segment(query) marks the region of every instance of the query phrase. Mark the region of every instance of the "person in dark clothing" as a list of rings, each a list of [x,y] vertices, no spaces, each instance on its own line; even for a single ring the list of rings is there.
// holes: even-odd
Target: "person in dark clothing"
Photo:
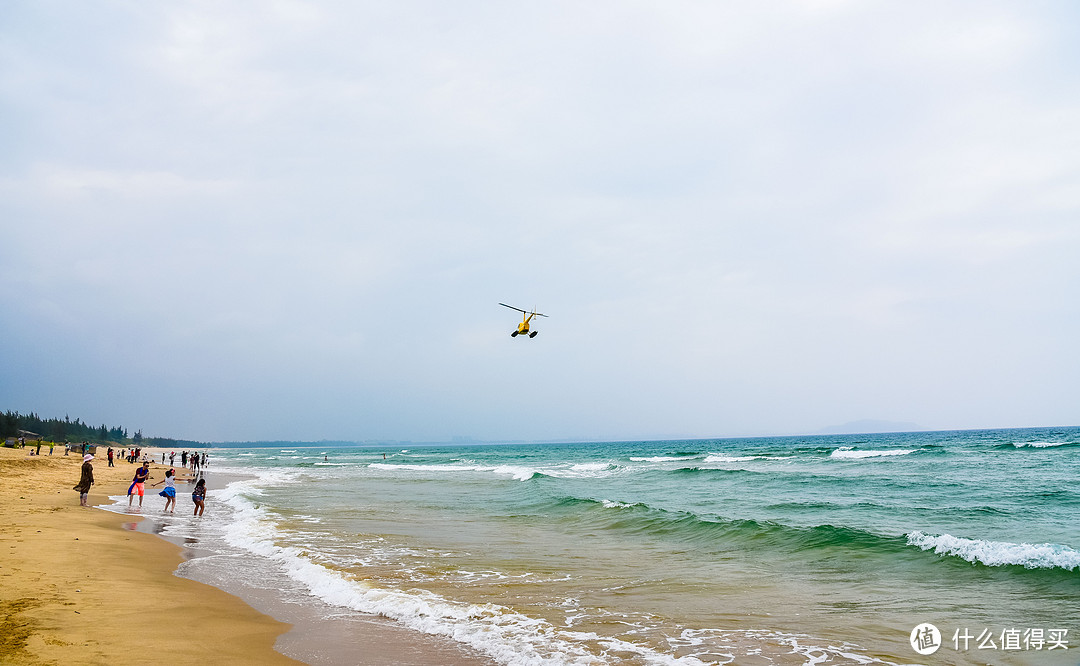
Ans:
[[[90,461],[95,457],[91,454],[85,454],[81,470],[81,478],[79,484],[72,488],[80,493],[80,504],[85,507],[88,506],[88,495],[90,488],[94,483],[93,467]]]

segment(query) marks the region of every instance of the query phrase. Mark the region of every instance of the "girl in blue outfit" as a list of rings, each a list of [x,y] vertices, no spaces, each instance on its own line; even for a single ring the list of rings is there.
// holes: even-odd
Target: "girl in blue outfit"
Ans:
[[[161,481],[151,485],[155,486],[160,483],[164,483],[165,487],[159,494],[167,499],[164,511],[174,513],[175,509],[176,495],[174,481],[174,470],[169,469],[165,474],[165,478]],[[169,510],[171,505],[172,511]]]

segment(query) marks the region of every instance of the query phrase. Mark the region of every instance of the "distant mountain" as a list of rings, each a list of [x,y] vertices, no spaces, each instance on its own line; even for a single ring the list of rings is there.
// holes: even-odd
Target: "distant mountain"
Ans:
[[[910,422],[898,422],[881,420],[863,419],[839,425],[830,426],[819,430],[817,434],[851,434],[922,431],[927,429],[917,424]]]

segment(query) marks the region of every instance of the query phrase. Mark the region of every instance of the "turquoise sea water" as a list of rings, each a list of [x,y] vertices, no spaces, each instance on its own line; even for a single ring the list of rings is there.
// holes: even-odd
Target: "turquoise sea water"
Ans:
[[[253,584],[336,613],[377,613],[420,631],[443,634],[506,664],[811,664],[823,663],[1080,664],[1080,428],[1035,429],[649,442],[211,450],[211,470],[233,470],[255,476],[210,494],[206,520],[171,518],[171,533],[194,539],[219,556],[185,566],[206,568],[205,576],[253,577]],[[928,621],[941,630],[940,650],[924,657],[908,641],[913,627]]]

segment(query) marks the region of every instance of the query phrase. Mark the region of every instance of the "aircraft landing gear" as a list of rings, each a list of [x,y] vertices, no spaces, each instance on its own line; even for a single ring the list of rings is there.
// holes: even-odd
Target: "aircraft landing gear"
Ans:
[[[515,331],[511,333],[511,337],[515,337],[519,334],[517,333],[519,332]]]
[[[530,338],[535,338],[538,333],[538,331],[532,331],[529,335]]]

